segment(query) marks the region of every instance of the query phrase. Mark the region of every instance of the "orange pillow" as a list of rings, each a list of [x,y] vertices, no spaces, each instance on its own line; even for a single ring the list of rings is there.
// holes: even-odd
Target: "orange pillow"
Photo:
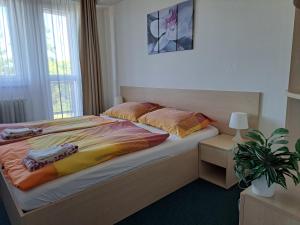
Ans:
[[[143,115],[154,110],[161,108],[161,106],[157,104],[153,103],[146,102],[142,103],[136,102],[127,102],[115,106],[107,110],[107,111],[103,113],[108,116],[117,118],[122,119],[124,119],[132,121],[137,122],[138,118]]]
[[[163,108],[158,110],[148,113],[139,118],[138,121],[141,123],[147,124],[161,129],[181,137],[184,137],[194,132],[205,128],[214,121],[203,114],[199,113],[184,111],[179,110],[170,108]]]

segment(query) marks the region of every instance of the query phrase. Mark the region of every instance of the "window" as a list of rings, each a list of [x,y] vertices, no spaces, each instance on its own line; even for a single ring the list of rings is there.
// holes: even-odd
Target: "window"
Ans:
[[[45,30],[46,38],[47,51],[48,61],[49,75],[52,76],[62,75],[66,75],[71,76],[71,69],[70,50],[68,36],[67,24],[67,20],[66,16],[53,14],[45,12],[44,15]]]
[[[44,18],[46,41],[47,51],[48,69],[50,80],[51,91],[52,95],[53,111],[55,119],[59,118],[63,118],[75,116],[76,106],[76,88],[78,81],[78,75],[76,75],[74,69],[72,69],[71,60],[70,44],[69,37],[67,16],[60,13],[60,14],[51,13],[46,11],[44,14]]]
[[[7,10],[5,6],[0,6],[0,80],[12,78],[15,75],[15,71],[13,57],[12,47],[10,34],[8,21]]]
[[[0,0],[0,99],[16,99],[21,98],[27,100],[27,114],[32,115],[32,120],[41,119],[64,118],[82,115],[81,80],[79,57],[78,30],[77,22],[78,22],[79,3],[76,1],[63,1],[59,0],[43,1],[25,1],[21,0],[7,1]]]

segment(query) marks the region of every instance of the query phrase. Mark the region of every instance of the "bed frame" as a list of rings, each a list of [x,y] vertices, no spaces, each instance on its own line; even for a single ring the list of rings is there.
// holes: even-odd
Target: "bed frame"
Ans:
[[[149,164],[143,167],[114,177],[107,181],[91,187],[83,191],[46,206],[27,212],[23,212],[14,199],[7,182],[2,173],[0,179],[0,185],[1,195],[12,225],[84,225],[88,224],[99,225],[111,225],[123,219],[191,182],[199,178],[198,161],[198,148],[196,145],[194,148],[181,154]],[[217,121],[216,125],[221,132],[231,134],[233,131],[227,128],[228,120],[231,112],[236,111],[246,112],[249,114],[250,126],[256,128],[258,124],[260,100],[260,93],[248,92],[201,91],[199,90],[165,89],[134,87],[121,87],[121,93],[126,101],[152,101],[166,106],[170,106],[183,109],[203,112],[210,116]]]

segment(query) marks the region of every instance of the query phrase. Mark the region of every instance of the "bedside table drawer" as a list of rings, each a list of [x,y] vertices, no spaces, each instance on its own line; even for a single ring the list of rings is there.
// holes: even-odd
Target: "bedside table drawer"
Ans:
[[[203,162],[204,161],[226,168],[227,166],[227,156],[226,151],[209,146],[201,144],[200,145],[200,158]]]

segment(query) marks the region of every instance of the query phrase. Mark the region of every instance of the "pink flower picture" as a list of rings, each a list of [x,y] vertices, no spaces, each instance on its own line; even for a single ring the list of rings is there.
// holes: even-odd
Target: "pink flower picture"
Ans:
[[[180,51],[185,50],[189,50],[193,49],[193,0],[191,0],[151,13],[147,15],[148,44],[148,54],[154,54],[166,52]]]

